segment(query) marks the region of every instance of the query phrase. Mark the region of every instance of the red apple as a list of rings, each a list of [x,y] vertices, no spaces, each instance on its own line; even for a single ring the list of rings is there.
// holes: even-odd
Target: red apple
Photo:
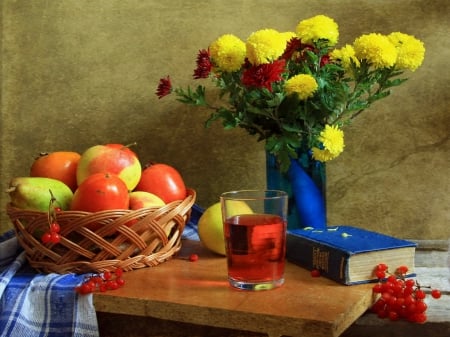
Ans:
[[[173,201],[182,200],[185,198],[187,193],[185,184],[179,172],[173,167],[169,165],[161,163],[157,163],[153,164],[149,164],[143,171],[139,182],[135,189],[137,191],[144,191],[152,193],[161,198],[165,203],[169,203]]]
[[[132,211],[133,210],[144,208],[155,207],[161,207],[165,205],[165,203],[162,199],[155,195],[155,194],[143,191],[134,191],[129,194],[129,207]]]
[[[73,196],[70,209],[75,210],[91,212],[97,212],[106,210],[121,209],[129,209],[129,193],[126,185],[123,180],[114,174],[106,173],[96,173],[91,175],[79,185]]]
[[[140,180],[142,169],[140,162],[136,154],[128,148],[130,147],[120,144],[107,144],[105,145],[96,145],[89,148],[82,154],[77,166],[77,182],[79,186],[86,178],[95,173],[108,173],[116,175],[124,181],[129,191],[133,190]]]

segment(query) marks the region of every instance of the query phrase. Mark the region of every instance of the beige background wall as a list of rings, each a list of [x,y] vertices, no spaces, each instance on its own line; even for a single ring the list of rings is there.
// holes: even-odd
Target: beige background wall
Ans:
[[[3,0],[2,5],[2,68],[0,158],[1,189],[6,188],[10,177],[26,174],[33,159],[41,151],[72,150],[81,152],[91,145],[114,142],[127,143],[138,142],[136,150],[143,161],[166,162],[178,168],[189,185],[197,190],[199,204],[205,207],[216,201],[222,191],[238,188],[264,187],[265,175],[263,147],[241,131],[222,131],[220,124],[207,131],[202,125],[209,112],[189,109],[168,98],[159,101],[154,94],[159,78],[168,74],[181,85],[190,80],[197,51],[224,33],[232,33],[244,39],[253,31],[264,28],[274,28],[282,31],[293,30],[300,20],[320,13],[334,18],[340,27],[342,45],[364,33],[401,31],[423,40],[427,49],[424,65],[410,76],[410,81],[395,91],[393,96],[375,105],[346,130],[346,148],[344,154],[328,166],[328,215],[330,224],[351,224],[407,238],[444,239],[450,237],[449,214],[449,129],[449,4],[448,0],[425,1],[421,0],[331,0],[282,0],[278,1],[256,0],[201,1],[83,0],[48,1],[40,0]],[[10,227],[4,212],[7,196],[1,192],[2,231]]]

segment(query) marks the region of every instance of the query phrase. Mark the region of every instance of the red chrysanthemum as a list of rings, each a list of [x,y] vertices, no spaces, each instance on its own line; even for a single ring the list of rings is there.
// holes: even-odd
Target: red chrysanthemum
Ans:
[[[298,58],[298,62],[301,62],[307,59],[307,52],[311,52],[315,53],[317,52],[314,47],[314,46],[307,44],[301,44],[299,49],[298,49],[300,53]]]
[[[265,87],[270,91],[272,91],[272,83],[278,81],[282,79],[281,75],[284,70],[285,66],[285,60],[281,59],[273,62],[274,63],[263,64],[249,68],[243,72],[242,82],[245,86],[261,88]]]
[[[197,57],[196,61],[197,67],[194,71],[194,76],[193,74],[194,79],[208,78],[212,68],[212,64],[211,63],[209,50],[204,49],[199,51]]]
[[[300,49],[302,45],[301,42],[302,41],[298,38],[294,37],[292,39],[288,41],[284,54],[282,56],[283,59],[290,59],[296,51]]]
[[[322,56],[320,60],[320,67],[322,67],[329,63],[330,63],[330,57],[327,53],[327,55]]]
[[[171,81],[169,76],[165,77],[167,78],[161,78],[158,85],[157,89],[156,94],[158,97],[160,99],[165,96],[166,96],[171,93],[172,89]]]

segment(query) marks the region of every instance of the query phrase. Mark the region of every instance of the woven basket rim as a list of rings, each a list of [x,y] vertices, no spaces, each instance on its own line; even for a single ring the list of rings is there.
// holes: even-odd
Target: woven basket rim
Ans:
[[[61,226],[61,243],[44,245],[37,237],[41,231],[48,227],[48,213],[32,210],[19,209],[7,203],[7,212],[13,224],[19,243],[25,251],[30,265],[39,271],[61,273],[73,272],[77,273],[110,271],[119,267],[125,270],[131,270],[151,266],[155,266],[169,259],[181,249],[181,236],[185,226],[189,219],[196,197],[195,190],[188,188],[186,198],[182,200],[174,201],[161,207],[149,207],[136,210],[121,209],[96,212],[74,211],[62,211],[57,213],[57,220]]]

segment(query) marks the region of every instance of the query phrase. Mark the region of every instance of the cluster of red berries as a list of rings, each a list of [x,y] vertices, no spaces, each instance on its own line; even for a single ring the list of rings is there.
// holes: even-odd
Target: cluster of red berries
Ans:
[[[60,242],[61,238],[59,233],[60,231],[60,225],[58,224],[56,214],[61,211],[61,208],[56,205],[57,200],[50,189],[51,198],[49,203],[48,220],[49,227],[47,231],[41,236],[41,241],[43,244],[47,244],[51,243],[56,244]]]
[[[60,230],[60,228],[59,224],[55,221],[54,221],[49,224],[49,228],[41,237],[41,242],[45,244],[51,243],[55,243],[55,244],[60,242],[61,238],[59,234]]]
[[[119,288],[124,286],[125,282],[123,278],[122,279],[123,271],[121,268],[117,268],[114,272],[106,271],[102,273],[98,274],[94,274],[87,276],[83,283],[75,288],[75,291],[82,295],[89,294],[97,291],[104,292],[111,290],[115,290]]]
[[[387,264],[380,263],[375,268],[374,273],[379,280],[373,287],[373,291],[377,298],[371,309],[379,318],[388,318],[393,321],[401,320],[401,319],[416,323],[424,323],[427,319],[426,313],[427,307],[425,300],[427,295],[423,288],[416,280],[406,277],[408,270],[408,266],[399,266],[393,274],[389,273]],[[441,297],[441,292],[436,289],[431,289],[431,297],[437,299]]]

